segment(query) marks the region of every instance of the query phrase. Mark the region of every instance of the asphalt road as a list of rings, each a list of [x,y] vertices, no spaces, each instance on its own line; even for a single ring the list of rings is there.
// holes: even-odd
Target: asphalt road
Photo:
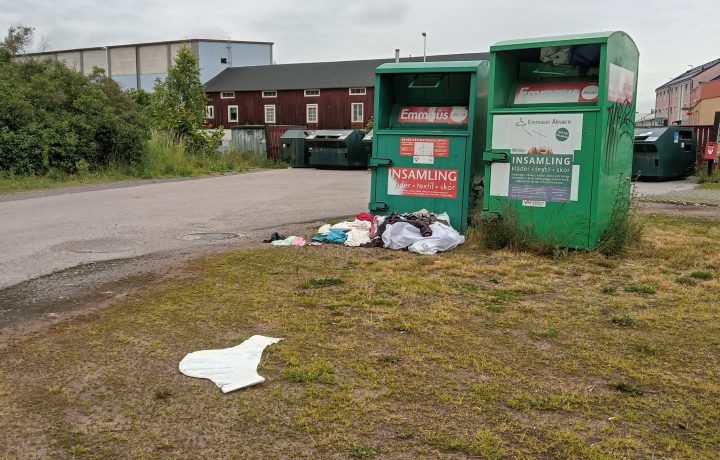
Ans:
[[[134,257],[213,244],[207,241],[187,239],[186,235],[205,232],[228,232],[246,235],[292,223],[314,221],[355,214],[366,209],[369,199],[370,171],[347,171],[304,169],[284,169],[183,181],[165,182],[95,190],[75,190],[71,193],[56,192],[43,196],[17,194],[0,200],[0,288],[89,262]]]

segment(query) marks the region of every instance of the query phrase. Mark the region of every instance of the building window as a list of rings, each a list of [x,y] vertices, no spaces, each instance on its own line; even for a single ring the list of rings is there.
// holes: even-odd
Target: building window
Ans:
[[[262,97],[265,98],[273,98],[277,97],[277,91],[262,91]]]
[[[238,110],[238,106],[234,105],[232,106],[228,106],[228,121],[231,122],[238,122],[239,114]]]
[[[365,95],[366,93],[366,88],[362,87],[364,88],[349,88],[349,95]]]
[[[304,96],[307,97],[315,97],[320,96],[320,90],[318,89],[309,89],[304,90]]]
[[[206,118],[209,119],[213,119],[214,117],[214,106],[208,105],[210,106],[206,106]]]
[[[265,105],[264,107],[265,119],[265,123],[276,123],[276,110],[275,105]]]
[[[309,123],[318,123],[318,104],[307,104],[306,107],[306,122]]]
[[[231,99],[235,97],[235,93],[233,92],[221,92],[220,95],[221,99]]]
[[[364,120],[364,103],[351,103],[352,123],[362,123]]]

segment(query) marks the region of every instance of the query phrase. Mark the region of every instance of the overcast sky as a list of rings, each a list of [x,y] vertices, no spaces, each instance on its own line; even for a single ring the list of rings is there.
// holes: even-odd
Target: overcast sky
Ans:
[[[139,0],[0,0],[0,26],[4,31],[12,22],[36,27],[35,51],[44,36],[51,50],[190,38],[210,38],[244,40],[273,41],[276,63],[392,57],[396,47],[404,55],[422,56],[422,30],[427,32],[428,54],[439,54],[487,51],[492,43],[501,40],[621,29],[632,36],[640,49],[638,111],[647,111],[654,106],[654,89],[689,68],[720,57],[717,0],[647,0],[640,2],[632,0],[501,0],[497,1],[475,0],[368,0],[364,1],[318,0],[307,2],[286,0],[241,1]]]

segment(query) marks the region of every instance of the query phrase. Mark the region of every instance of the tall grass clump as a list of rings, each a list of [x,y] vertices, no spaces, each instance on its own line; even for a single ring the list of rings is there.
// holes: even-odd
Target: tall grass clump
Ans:
[[[468,241],[477,243],[483,248],[492,250],[505,249],[531,252],[542,255],[555,255],[558,251],[558,246],[541,240],[530,226],[521,224],[518,219],[515,211],[508,207],[502,214],[500,218],[483,218],[476,210],[471,217],[471,224],[467,234]]]
[[[140,162],[139,167],[140,176],[146,178],[157,178],[167,176],[190,176],[193,172],[189,161],[186,155],[185,143],[183,138],[175,136],[168,132],[164,131],[153,130],[147,143]]]
[[[609,256],[618,256],[622,255],[626,252],[629,245],[640,241],[645,226],[645,222],[638,214],[636,210],[632,205],[630,196],[632,192],[628,187],[628,191],[619,193],[613,208],[609,224],[607,228],[600,234],[597,250],[604,255]]]
[[[698,171],[697,178],[699,184],[720,184],[720,172],[716,171],[708,175],[707,170],[703,169]]]
[[[476,210],[471,217],[471,223],[467,238],[469,243],[476,243],[485,248],[491,250],[502,249],[529,252],[554,258],[561,258],[568,254],[568,250],[553,240],[551,236],[540,238],[531,225],[520,221],[516,210],[507,205],[495,218],[480,215]],[[637,213],[636,209],[630,205],[631,188],[621,186],[630,184],[621,184],[620,191],[614,205],[608,225],[600,234],[596,251],[606,256],[619,256],[625,253],[629,245],[638,242],[641,238],[645,222]],[[568,221],[566,232],[573,231],[574,225]]]

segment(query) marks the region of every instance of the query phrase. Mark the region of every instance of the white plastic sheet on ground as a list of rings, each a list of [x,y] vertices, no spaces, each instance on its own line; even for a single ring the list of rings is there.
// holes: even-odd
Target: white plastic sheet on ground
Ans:
[[[426,255],[432,255],[438,252],[447,251],[454,248],[465,241],[465,237],[451,227],[439,222],[434,223],[429,226],[433,233],[430,237],[423,237],[419,229],[411,224],[404,222],[399,222],[394,224],[388,225],[382,235],[382,239],[385,247],[397,250],[407,248],[409,251]]]
[[[269,345],[279,342],[282,338],[272,338],[258,335],[254,335],[237,346],[224,349],[198,351],[187,354],[179,363],[179,371],[187,376],[208,379],[212,381],[225,393],[264,382],[264,378],[257,373],[257,368],[260,362],[263,350]]]

